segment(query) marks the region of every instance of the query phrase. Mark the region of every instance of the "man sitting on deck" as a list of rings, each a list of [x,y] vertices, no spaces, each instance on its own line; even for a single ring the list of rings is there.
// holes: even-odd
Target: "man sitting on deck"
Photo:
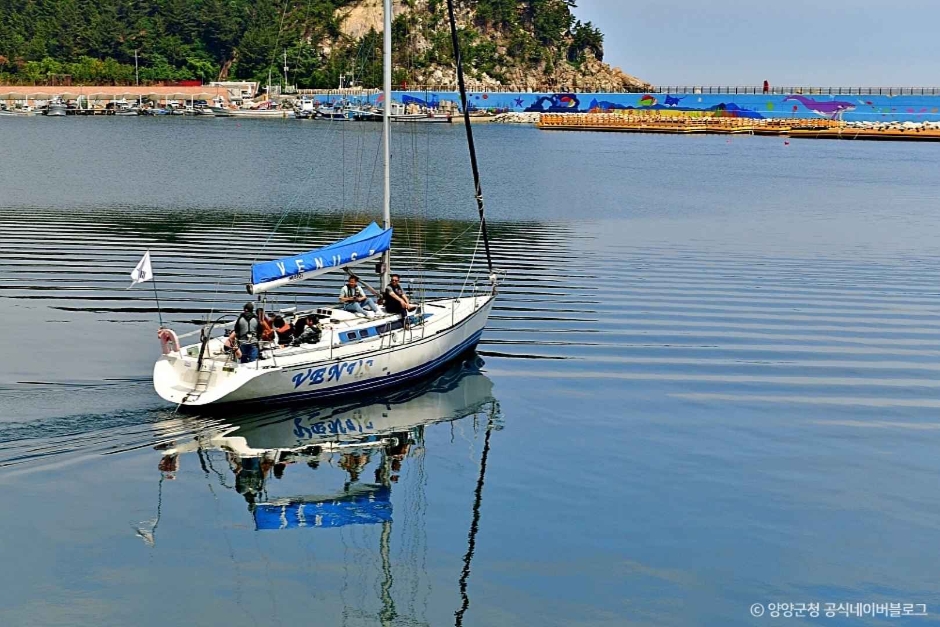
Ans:
[[[358,284],[358,279],[355,275],[351,275],[346,283],[341,290],[339,300],[343,305],[345,310],[356,314],[367,315],[365,310],[372,312],[368,317],[373,317],[375,313],[379,312],[378,307],[372,299],[367,297],[363,289]]]
[[[390,278],[390,284],[385,288],[384,295],[384,304],[386,311],[391,314],[399,314],[403,319],[407,319],[407,313],[412,310],[416,309],[416,305],[411,304],[409,298],[400,285],[400,276],[397,274],[392,274]]]

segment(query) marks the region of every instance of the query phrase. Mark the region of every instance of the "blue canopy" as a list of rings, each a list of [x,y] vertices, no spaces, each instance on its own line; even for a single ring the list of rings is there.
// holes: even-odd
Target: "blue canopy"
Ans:
[[[291,282],[310,278],[353,263],[360,263],[378,257],[390,248],[392,233],[392,228],[384,229],[374,222],[356,234],[326,247],[298,255],[285,257],[271,261],[252,264],[252,283],[249,287],[252,294],[269,290]]]
[[[356,524],[373,524],[391,521],[392,507],[389,488],[383,486],[368,492],[355,494],[327,500],[310,502],[301,500],[292,501],[280,504],[274,503],[258,504],[254,510],[256,530],[269,530],[312,527],[330,528]]]

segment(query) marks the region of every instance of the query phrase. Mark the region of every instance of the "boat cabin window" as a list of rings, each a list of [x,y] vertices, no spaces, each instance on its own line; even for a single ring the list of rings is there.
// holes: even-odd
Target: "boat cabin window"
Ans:
[[[390,323],[384,324],[379,326],[344,332],[340,334],[340,342],[352,342],[389,333],[403,328],[403,321],[399,319]]]

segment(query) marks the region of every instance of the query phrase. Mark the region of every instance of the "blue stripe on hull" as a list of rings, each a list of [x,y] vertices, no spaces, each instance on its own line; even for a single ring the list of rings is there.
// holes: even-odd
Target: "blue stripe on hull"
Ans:
[[[241,401],[230,401],[242,405],[249,405],[259,403],[289,403],[304,400],[324,399],[348,394],[354,392],[369,392],[385,388],[414,379],[423,377],[475,347],[483,333],[482,329],[469,338],[440,357],[430,362],[396,374],[321,390],[260,398]],[[223,402],[214,405],[219,406],[227,403]],[[206,409],[206,405],[199,408]]]

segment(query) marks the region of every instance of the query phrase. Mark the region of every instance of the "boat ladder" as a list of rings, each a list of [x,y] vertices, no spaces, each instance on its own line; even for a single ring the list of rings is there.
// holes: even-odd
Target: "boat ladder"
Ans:
[[[204,367],[198,371],[196,381],[192,391],[187,394],[183,401],[183,404],[192,401],[197,400],[208,388],[212,373],[212,368],[210,364],[208,367]]]

